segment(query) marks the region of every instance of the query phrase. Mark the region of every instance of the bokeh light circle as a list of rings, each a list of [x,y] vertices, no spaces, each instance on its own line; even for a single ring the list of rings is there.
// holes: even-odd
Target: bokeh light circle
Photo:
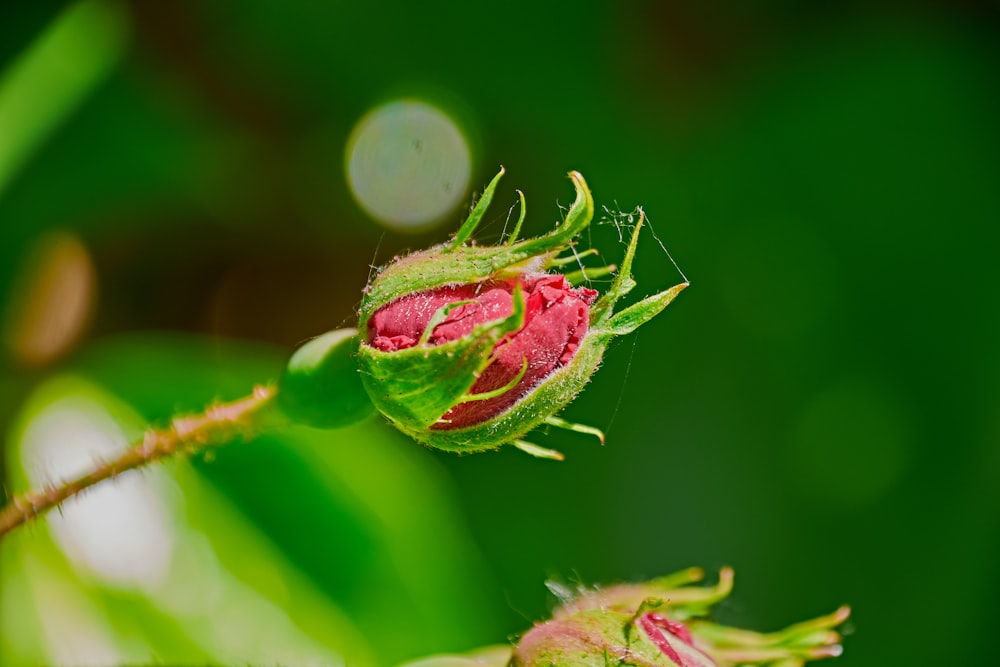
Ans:
[[[423,101],[411,99],[399,99],[375,108],[363,117],[354,128],[347,144],[347,174],[349,187],[358,204],[373,218],[387,227],[402,231],[423,231],[441,219],[458,205],[467,192],[471,176],[471,153],[468,141],[456,122],[442,110]]]
[[[58,546],[74,568],[101,581],[104,586],[126,590],[154,590],[167,578],[177,540],[171,510],[163,496],[170,483],[163,470],[154,467],[143,471],[144,476],[122,475],[112,484],[103,484],[69,500],[45,519]],[[37,395],[64,394],[33,415],[21,434],[21,462],[32,488],[50,488],[64,480],[73,479],[93,469],[96,462],[111,460],[129,446],[129,439],[111,411],[99,399],[101,393],[84,381],[73,378],[60,378],[42,386]]]
[[[82,335],[93,311],[97,295],[97,274],[91,255],[79,238],[73,232],[57,230],[41,236],[33,243],[14,281],[4,316],[0,333],[4,346],[15,361],[26,366],[41,366],[51,362],[69,350]]]

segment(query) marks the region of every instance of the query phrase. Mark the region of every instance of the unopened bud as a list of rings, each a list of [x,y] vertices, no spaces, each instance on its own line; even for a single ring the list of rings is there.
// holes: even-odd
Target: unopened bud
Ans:
[[[513,651],[509,667],[603,667],[607,664],[626,664],[647,667],[714,667],[722,665],[801,667],[805,662],[840,655],[840,636],[835,628],[846,620],[850,609],[843,607],[829,615],[794,625],[779,632],[766,634],[718,625],[704,618],[712,607],[728,595],[732,587],[733,571],[727,568],[721,570],[719,584],[709,587],[690,586],[702,578],[702,570],[694,568],[650,582],[613,586],[605,589],[581,590],[556,610],[551,620],[539,624],[524,634]]]
[[[571,172],[577,196],[563,223],[546,235],[520,241],[510,239],[497,246],[466,245],[493,196],[501,170],[452,241],[399,259],[382,270],[368,286],[360,311],[361,343],[358,350],[362,381],[377,409],[401,430],[427,445],[460,452],[480,451],[515,442],[542,423],[566,424],[555,417],[582,389],[598,366],[610,339],[634,330],[664,309],[686,283],[647,298],[615,314],[614,305],[634,287],[630,269],[643,219],[637,224],[620,270],[604,295],[585,287],[573,287],[565,275],[546,271],[566,263],[558,257],[591,222],[595,205],[581,174]]]

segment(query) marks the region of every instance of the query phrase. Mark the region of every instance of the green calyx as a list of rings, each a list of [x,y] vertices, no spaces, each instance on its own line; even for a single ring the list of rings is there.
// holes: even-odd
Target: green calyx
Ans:
[[[662,311],[688,283],[683,283],[641,300],[616,313],[615,305],[636,286],[630,271],[644,219],[641,215],[634,229],[622,263],[606,293],[590,309],[589,329],[571,360],[555,370],[516,403],[490,419],[463,428],[441,429],[441,418],[455,405],[481,397],[469,393],[482,371],[491,363],[493,350],[505,337],[514,334],[524,325],[523,296],[516,290],[514,311],[509,317],[481,325],[466,337],[439,345],[428,345],[429,330],[415,347],[389,352],[378,350],[362,340],[358,350],[362,382],[376,408],[401,430],[426,445],[457,452],[475,452],[513,444],[539,457],[562,458],[558,453],[521,441],[523,436],[543,423],[602,436],[596,429],[570,424],[554,416],[580,392],[598,367],[607,346],[614,337],[630,333]],[[583,176],[577,172],[569,172],[577,194],[563,222],[547,234],[518,241],[517,236],[524,218],[524,198],[521,194],[522,213],[510,238],[496,246],[467,245],[492,200],[496,186],[504,173],[502,167],[451,241],[395,260],[381,271],[367,286],[359,314],[359,328],[363,337],[373,313],[403,296],[444,287],[514,280],[522,274],[537,273],[568,264],[557,256],[568,249],[593,220],[594,202]]]
[[[557,254],[570,246],[574,238],[587,228],[593,218],[594,203],[583,177],[577,171],[569,174],[576,188],[576,198],[565,219],[556,229],[542,236],[520,241],[511,241],[495,246],[469,246],[465,244],[481,221],[492,200],[496,186],[505,172],[502,167],[500,172],[494,177],[466,220],[451,241],[398,259],[380,271],[368,286],[359,314],[359,331],[365,331],[368,320],[375,311],[405,294],[423,291],[447,285],[473,284],[522,273],[544,271]]]

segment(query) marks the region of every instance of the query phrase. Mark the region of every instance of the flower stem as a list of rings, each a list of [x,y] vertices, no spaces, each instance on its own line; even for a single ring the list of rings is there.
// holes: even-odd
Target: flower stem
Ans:
[[[271,405],[278,391],[273,386],[256,386],[251,395],[232,402],[213,404],[200,414],[174,418],[167,428],[148,430],[140,441],[131,446],[115,459],[102,463],[91,471],[71,480],[61,482],[43,490],[16,494],[0,512],[0,539],[19,526],[58,506],[66,500],[95,485],[129,470],[136,469],[179,453],[190,455],[230,442],[237,436],[249,437],[283,421],[277,411],[265,409]]]

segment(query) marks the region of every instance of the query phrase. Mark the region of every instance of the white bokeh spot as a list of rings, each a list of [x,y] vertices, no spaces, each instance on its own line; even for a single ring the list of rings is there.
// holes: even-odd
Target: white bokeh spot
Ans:
[[[468,142],[456,122],[442,110],[423,101],[411,99],[399,99],[375,108],[363,117],[354,128],[347,145],[347,174],[349,187],[358,204],[373,218],[389,228],[405,231],[420,231],[426,229],[454,209],[466,195],[471,176],[471,155]]]
[[[47,521],[56,543],[75,567],[86,571],[111,587],[154,589],[168,574],[175,544],[175,532],[170,510],[161,495],[166,480],[158,470],[149,470],[142,473],[132,472],[100,485],[65,503],[58,513],[51,514]],[[92,469],[97,462],[117,457],[129,444],[118,424],[99,402],[82,395],[62,399],[45,408],[27,425],[22,438],[22,462],[33,487],[39,488],[73,478]]]

